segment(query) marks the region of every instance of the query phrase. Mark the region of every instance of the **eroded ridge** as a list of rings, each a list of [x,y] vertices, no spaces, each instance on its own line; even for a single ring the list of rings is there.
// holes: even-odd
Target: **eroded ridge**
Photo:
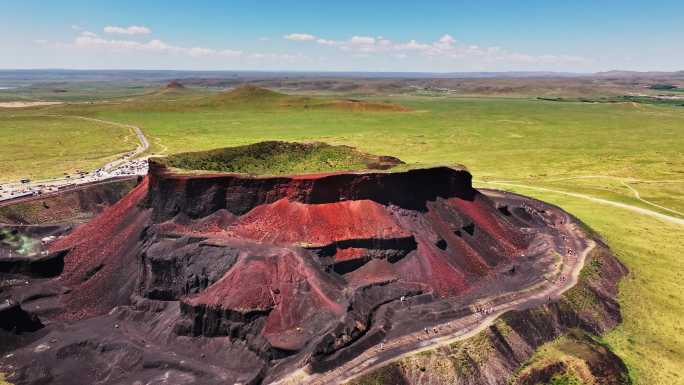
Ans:
[[[37,334],[8,334],[6,348],[14,351],[9,361],[21,383],[72,383],[136,381],[152,382],[167,375],[189,383],[267,383],[286,380],[302,368],[309,374],[333,372],[393,341],[408,341],[423,330],[476,315],[483,309],[532,298],[553,281],[565,280],[590,242],[562,210],[520,196],[484,194],[472,188],[470,174],[462,168],[439,167],[401,171],[367,170],[278,176],[178,172],[152,160],[149,175],[132,192],[101,215],[50,245],[50,253],[64,259],[59,278],[31,277],[30,288],[40,293],[50,290],[41,310],[25,299],[18,309],[38,316],[45,326]],[[3,292],[4,297],[18,297],[25,286],[15,285]]]

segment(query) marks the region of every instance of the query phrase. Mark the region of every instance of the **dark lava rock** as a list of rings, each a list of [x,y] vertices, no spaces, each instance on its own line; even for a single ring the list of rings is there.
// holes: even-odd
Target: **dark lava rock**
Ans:
[[[325,371],[351,359],[388,337],[396,338],[473,312],[467,306],[481,297],[524,289],[549,272],[556,256],[553,241],[564,231],[555,224],[568,216],[557,208],[515,195],[488,196],[472,188],[470,174],[464,169],[441,167],[394,172],[372,171],[265,177],[230,174],[178,174],[153,161],[148,176],[129,194],[88,223],[49,245],[50,256],[61,256],[62,265],[41,276],[66,287],[55,295],[61,305],[42,315],[45,326],[31,339],[13,341],[11,358],[0,359],[0,366],[12,366],[10,381],[19,384],[63,384],[176,383],[199,384],[228,383],[258,384],[300,368]],[[28,332],[39,327],[34,317],[13,305],[7,327]],[[24,267],[7,273],[30,275],[35,271]],[[573,320],[583,320],[581,315],[567,315]],[[396,159],[383,159],[384,163],[397,163]]]
[[[3,303],[0,303],[0,329],[10,332],[15,333],[33,332],[43,327],[43,325],[37,317],[24,311],[19,304],[11,300],[7,300]]]

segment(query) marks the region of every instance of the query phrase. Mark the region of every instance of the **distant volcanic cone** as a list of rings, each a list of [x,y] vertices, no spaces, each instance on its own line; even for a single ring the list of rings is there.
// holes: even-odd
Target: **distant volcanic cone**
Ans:
[[[112,351],[110,359],[91,358],[88,364],[104,383],[152,379],[168,370],[203,383],[258,383],[307,365],[311,370],[325,370],[346,361],[390,336],[400,336],[462,315],[469,303],[496,293],[519,290],[539,283],[557,259],[547,238],[558,234],[552,226],[566,216],[558,209],[518,196],[484,194],[472,188],[470,172],[461,167],[411,168],[396,158],[370,155],[342,145],[266,142],[253,145],[151,159],[149,174],[140,185],[104,213],[51,246],[52,253],[65,253],[58,294],[61,306],[48,315],[51,322],[81,325],[78,332],[59,331],[59,341],[73,347],[46,351],[45,356],[61,354],[60,362],[45,358],[42,365],[57,366],[53,379],[83,378],[89,371],[75,375],[68,362],[100,350]],[[38,371],[27,373],[27,383],[37,383]]]
[[[172,80],[164,87],[167,89],[173,89],[171,90],[178,89],[184,89],[186,88],[183,84],[176,80]]]

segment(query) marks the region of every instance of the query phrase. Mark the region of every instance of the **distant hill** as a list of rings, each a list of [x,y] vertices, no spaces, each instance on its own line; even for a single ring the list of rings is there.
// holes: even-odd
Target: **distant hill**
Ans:
[[[148,94],[142,96],[138,98],[136,98],[136,102],[142,102],[147,100],[151,101],[168,100],[174,100],[188,96],[192,96],[196,94],[195,90],[187,87],[183,84],[176,80],[172,80],[165,85],[154,91]]]
[[[172,80],[167,84],[165,88],[168,89],[182,89],[186,88],[185,86],[178,81],[176,80]]]
[[[310,109],[336,109],[361,112],[384,111],[404,112],[411,109],[395,104],[371,102],[351,99],[333,99],[293,95],[289,95],[253,85],[247,84],[235,88],[231,90],[210,96],[197,101],[198,104],[212,106],[216,107],[221,106],[238,106],[241,108],[299,108]]]
[[[267,102],[270,103],[290,97],[287,95],[264,88],[248,84],[246,84],[225,92],[220,93],[214,96],[214,99],[219,101],[241,103],[259,103],[259,104]]]
[[[659,71],[649,71],[645,72],[635,71],[611,70],[612,71],[599,72],[595,73],[589,76],[601,78],[635,78],[658,79],[684,79],[684,71],[669,72]]]

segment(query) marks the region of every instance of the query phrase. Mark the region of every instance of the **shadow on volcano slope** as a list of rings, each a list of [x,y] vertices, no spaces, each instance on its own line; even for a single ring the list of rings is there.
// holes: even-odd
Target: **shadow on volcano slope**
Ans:
[[[2,297],[17,303],[12,310],[41,323],[32,330],[21,330],[19,323],[5,326],[2,335],[2,367],[13,374],[8,380],[20,384],[160,383],[166,381],[191,384],[266,383],[299,368],[324,371],[342,364],[385,338],[413,333],[431,325],[473,313],[468,304],[493,295],[522,290],[544,282],[558,261],[554,240],[566,235],[558,225],[567,216],[558,209],[523,197],[489,198],[471,187],[471,175],[463,168],[439,167],[411,170],[395,158],[371,156],[347,147],[312,144],[269,143],[151,160],[149,175],[123,199],[90,222],[50,245],[50,254],[63,253],[63,269],[58,278],[32,276],[18,270],[4,276]]]

